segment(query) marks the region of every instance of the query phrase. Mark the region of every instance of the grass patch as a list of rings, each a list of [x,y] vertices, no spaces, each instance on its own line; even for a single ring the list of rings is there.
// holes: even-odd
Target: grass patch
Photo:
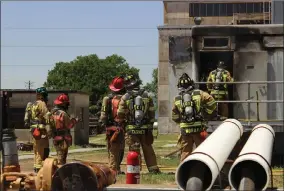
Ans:
[[[178,157],[176,156],[172,157],[164,158],[159,157],[157,158],[157,162],[159,165],[172,167],[176,167],[178,166],[180,161]]]
[[[175,185],[175,177],[174,175],[170,175],[162,173],[163,174],[141,174],[140,179],[140,184],[156,184],[171,185]],[[120,175],[117,177],[117,181],[116,184],[125,184],[126,182],[126,175]]]
[[[93,137],[89,137],[89,143],[95,144],[106,145],[106,135],[104,134],[100,134],[98,135],[97,135]]]
[[[275,166],[271,168],[274,168],[272,169],[278,171],[276,170],[280,171],[283,171],[285,169],[282,167]]]
[[[31,151],[18,151],[18,155],[20,156],[21,155],[30,155],[34,153],[33,150]],[[71,150],[83,148],[83,147],[75,145],[73,145],[69,147],[69,150]],[[55,148],[53,147],[55,146],[51,146],[50,148],[50,152],[56,152]]]
[[[171,185],[176,185],[175,179],[175,175],[171,174],[161,173],[163,174],[154,175],[156,174],[141,174],[141,178],[140,183],[143,184],[152,184]],[[273,186],[279,188],[283,188],[283,176],[274,176],[273,179]],[[116,184],[125,184],[126,179],[126,175],[120,175],[117,177],[117,181]],[[161,187],[166,187],[164,186],[163,186]],[[270,184],[269,186],[271,186]]]

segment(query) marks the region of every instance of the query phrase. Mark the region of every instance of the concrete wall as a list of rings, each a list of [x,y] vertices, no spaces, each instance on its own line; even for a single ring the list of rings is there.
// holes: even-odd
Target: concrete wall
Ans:
[[[173,99],[177,92],[177,80],[180,75],[186,70],[190,76],[192,73],[190,61],[179,62],[174,63],[169,61],[169,37],[190,37],[191,31],[190,29],[181,30],[177,29],[176,30],[170,29],[165,30],[159,30],[159,58],[158,81],[158,115],[159,133],[178,132],[179,128],[172,122],[171,117],[171,108],[173,103]],[[179,46],[183,46],[183,43],[178,45],[179,50]],[[184,45],[183,49],[184,51],[186,47]]]
[[[75,140],[76,140],[75,144],[88,144],[89,142],[89,95],[87,100],[86,98],[86,95],[82,94],[79,94],[75,96],[75,115],[80,117],[81,119],[82,117],[82,121],[77,124],[75,130]]]
[[[267,77],[268,81],[284,81],[284,50],[280,50],[269,52],[268,61],[268,66],[267,64],[268,69],[268,73]],[[284,103],[268,103],[268,113],[267,111],[268,118],[273,119],[280,119],[284,120]],[[268,84],[268,99],[271,100],[283,100],[284,98],[284,84]]]
[[[70,106],[68,112],[72,117],[77,116],[83,119],[81,123],[80,121],[71,131],[73,138],[73,144],[88,144],[89,140],[89,95],[82,93],[68,93],[70,100]],[[31,101],[33,103],[36,98],[35,92],[13,92],[12,96],[10,99],[10,108],[18,108],[24,111],[27,103]],[[17,141],[31,141],[32,139],[28,129],[16,129],[16,136],[18,137]],[[53,102],[60,93],[56,92],[50,92],[49,95],[48,107],[51,109],[54,105]],[[24,113],[19,113],[16,121],[16,117],[12,123],[13,124],[23,124]],[[81,109],[83,112],[81,115]]]
[[[268,56],[266,51],[254,50],[256,51],[236,51],[234,55],[235,59],[234,64],[234,75],[235,81],[267,81],[267,62]],[[267,84],[250,84],[250,87],[248,87],[248,84],[235,84],[234,90],[235,92],[233,100],[246,100],[250,99],[255,100],[257,99],[256,92],[257,91],[259,95],[259,100],[267,100],[267,94],[262,92],[267,90]],[[240,119],[257,119],[257,107],[256,103],[249,103],[251,104],[243,103],[235,103],[234,106],[234,114],[235,118]],[[267,105],[263,103],[259,103],[259,113],[260,119],[267,120]],[[248,104],[250,110],[248,114]]]
[[[272,23],[275,24],[284,24],[284,1],[280,0],[272,0]]]

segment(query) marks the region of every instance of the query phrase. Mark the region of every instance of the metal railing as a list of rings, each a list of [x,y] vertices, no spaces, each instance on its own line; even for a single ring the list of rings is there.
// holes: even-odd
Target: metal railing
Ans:
[[[257,103],[257,110],[259,110],[259,103],[284,103],[284,100],[258,100],[258,93],[257,96],[257,100],[251,100],[251,84],[284,84],[284,81],[237,81],[235,82],[195,82],[195,86],[197,84],[229,84],[231,85],[236,84],[240,84],[244,85],[247,84],[248,88],[248,93],[247,100],[229,100],[217,101],[216,100],[217,104],[222,103],[247,103],[248,121],[249,124],[251,121],[250,110],[251,112],[251,103]],[[259,115],[258,118],[259,120]]]

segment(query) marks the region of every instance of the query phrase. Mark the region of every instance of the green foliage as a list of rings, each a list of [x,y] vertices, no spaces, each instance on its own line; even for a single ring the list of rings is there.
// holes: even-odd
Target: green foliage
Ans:
[[[153,70],[152,75],[152,80],[151,82],[146,84],[144,88],[148,91],[154,93],[155,95],[155,97],[157,97],[158,83],[158,70],[157,68]]]
[[[158,68],[157,68],[153,70],[152,75],[152,80],[151,82],[146,84],[144,87],[145,90],[154,94],[154,98],[155,110],[157,110],[158,109],[157,100],[158,83]]]
[[[48,71],[48,75],[47,80],[44,84],[45,87],[49,89],[72,90],[77,90],[87,92],[90,94],[90,105],[95,105],[98,100],[102,99],[103,96],[107,94],[108,90],[108,86],[113,78],[116,76],[126,74],[131,74],[138,75],[139,69],[129,66],[129,65],[124,58],[115,54],[110,56],[108,56],[104,59],[101,59],[95,54],[84,56],[79,56],[71,62],[58,62],[52,70]]]

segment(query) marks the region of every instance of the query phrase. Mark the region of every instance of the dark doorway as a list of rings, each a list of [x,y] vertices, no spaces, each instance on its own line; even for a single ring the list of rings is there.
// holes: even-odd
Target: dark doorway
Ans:
[[[199,74],[198,76],[199,81],[203,81],[203,82],[207,81],[208,76],[211,71],[216,69],[219,61],[224,61],[226,68],[224,69],[228,70],[233,76],[233,58],[234,52],[232,51],[227,51],[221,52],[214,51],[210,52],[200,52]],[[228,88],[229,92],[229,100],[233,100],[233,86],[229,84]],[[233,117],[233,104],[229,102],[229,117]],[[200,84],[199,88],[204,91],[208,91],[206,85],[207,84]]]

